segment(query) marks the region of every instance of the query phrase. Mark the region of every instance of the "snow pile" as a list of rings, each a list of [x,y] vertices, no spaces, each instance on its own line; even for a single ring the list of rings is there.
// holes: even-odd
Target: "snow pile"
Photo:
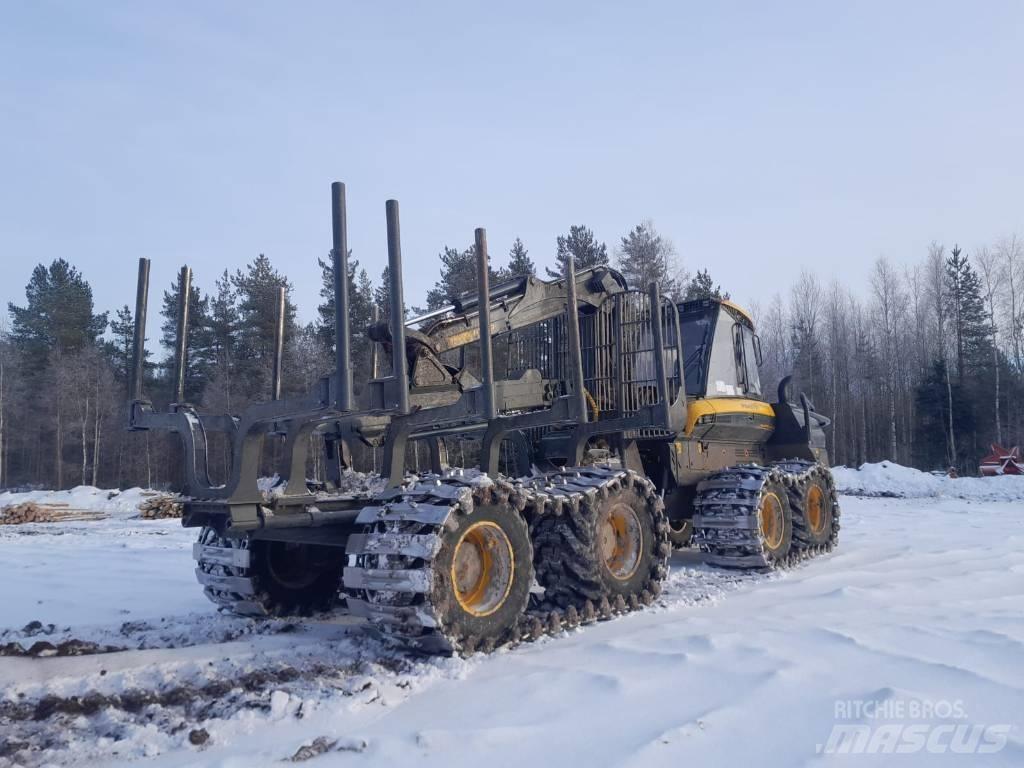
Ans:
[[[1024,501],[1024,476],[965,477],[953,478],[943,475],[935,475],[887,461],[877,463],[865,463],[860,468],[834,467],[832,471],[839,492],[848,495],[872,497],[915,498],[951,498],[975,501]]]
[[[55,505],[70,509],[104,513],[114,518],[123,519],[138,517],[139,505],[158,492],[135,487],[124,491],[100,489],[95,487],[82,485],[69,490],[59,491],[40,490],[36,491],[14,493],[8,492],[0,493],[0,509],[10,506],[31,502],[42,506]]]

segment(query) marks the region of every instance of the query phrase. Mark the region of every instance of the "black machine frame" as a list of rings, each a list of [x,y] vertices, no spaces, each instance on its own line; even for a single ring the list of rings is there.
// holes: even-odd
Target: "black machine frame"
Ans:
[[[480,470],[497,475],[504,442],[515,447],[514,475],[530,472],[530,447],[527,435],[538,430],[557,434],[568,466],[580,465],[589,442],[603,436],[628,463],[632,441],[644,437],[671,440],[685,425],[687,406],[679,313],[653,283],[644,291],[616,290],[598,306],[584,304],[585,316],[577,297],[577,274],[570,256],[564,278],[564,337],[558,340],[565,365],[560,377],[561,391],[554,395],[535,372],[518,380],[496,379],[492,312],[506,316],[504,288],[491,292],[486,230],[475,230],[478,299],[462,302],[477,312],[480,376],[438,405],[417,405],[410,396],[398,201],[388,200],[385,205],[389,275],[391,374],[368,381],[367,406],[355,406],[351,362],[346,199],[345,184],[331,184],[333,290],[335,298],[335,366],[308,393],[282,398],[285,295],[283,287],[277,295],[271,400],[249,406],[240,415],[203,413],[185,398],[191,271],[186,265],[180,271],[172,402],[160,412],[143,393],[150,260],[140,257],[128,413],[128,430],[167,430],[179,436],[182,446],[186,525],[213,525],[222,531],[242,533],[254,531],[287,537],[288,530],[354,522],[362,502],[337,491],[343,471],[351,465],[351,446],[357,440],[383,449],[383,478],[395,489],[406,475],[406,450],[411,441],[425,441],[430,448],[431,470],[439,474],[447,468],[443,437],[469,436],[481,439]],[[278,473],[285,484],[283,492],[268,500],[258,487],[267,435],[284,436]],[[312,433],[322,432],[327,470],[326,491],[313,494],[306,485],[306,469]],[[224,483],[213,483],[209,470],[210,434],[219,433],[231,444],[231,465]],[[597,389],[599,380],[614,383],[607,388],[614,406],[597,412],[587,385]],[[642,387],[631,380],[626,355],[643,356],[646,373]],[[501,408],[506,390],[524,393],[529,409]],[[581,314],[589,337],[585,351],[581,340]],[[643,332],[625,333],[628,323],[643,325]],[[376,375],[378,349],[375,345],[372,375]]]

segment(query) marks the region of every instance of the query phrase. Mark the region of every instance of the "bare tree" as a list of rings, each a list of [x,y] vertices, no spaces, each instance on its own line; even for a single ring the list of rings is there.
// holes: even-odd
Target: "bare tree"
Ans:
[[[888,457],[894,461],[898,460],[897,449],[897,392],[899,384],[899,325],[904,309],[906,297],[900,290],[900,282],[890,262],[884,257],[879,257],[875,263],[871,279],[875,313],[885,373],[885,382],[889,419],[888,429],[889,443]]]
[[[1005,261],[996,251],[992,251],[986,245],[975,249],[974,257],[981,275],[985,301],[987,306],[991,327],[994,375],[994,408],[996,441],[1002,444],[1002,433],[1000,413],[1000,367],[998,337],[997,308],[1002,302],[1006,270]]]
[[[816,275],[803,269],[791,292],[789,317],[794,357],[793,364],[803,386],[813,399],[824,379],[820,374],[821,353],[820,344],[820,325],[823,303],[822,291]]]
[[[945,250],[943,246],[933,241],[930,245],[926,265],[927,281],[929,296],[935,314],[937,354],[945,370],[948,406],[948,427],[947,432],[949,465],[953,467],[956,463],[956,438],[954,428],[951,374],[946,352],[948,346],[945,334],[946,313],[945,308],[946,293],[945,274]]]
[[[1024,371],[1024,362],[1021,357],[1024,353],[1024,293],[1024,244],[1015,233],[999,240],[995,248],[996,257],[1002,264],[1006,286],[1005,299],[1007,313],[1009,338],[1015,367],[1018,372]]]

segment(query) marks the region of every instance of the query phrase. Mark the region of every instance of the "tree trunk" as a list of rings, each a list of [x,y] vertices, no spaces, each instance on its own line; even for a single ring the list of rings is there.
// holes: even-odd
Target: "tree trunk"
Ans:
[[[56,489],[60,491],[63,487],[63,469],[62,465],[63,443],[63,431],[62,408],[58,398],[55,414],[56,433],[54,442],[55,448],[55,453]]]
[[[88,468],[88,446],[87,435],[89,415],[89,409],[90,399],[86,397],[81,424],[81,481],[82,485],[86,485],[88,480],[87,474]]]
[[[948,364],[945,366],[947,390],[948,410],[949,447],[950,455],[950,467],[955,467],[957,458],[956,441],[954,427],[953,404],[950,373]]]
[[[889,418],[890,422],[889,429],[889,454],[892,461],[898,461],[897,452],[897,433],[896,410],[896,397],[895,386],[890,386],[889,401]]]
[[[995,339],[993,339],[994,379],[994,385],[995,389],[994,398],[994,410],[996,434],[996,440],[998,444],[1002,445],[1001,421],[1000,416],[1000,374],[999,355],[998,348],[995,343]]]
[[[92,485],[98,488],[99,478],[100,454],[101,440],[101,423],[99,409],[97,408],[95,413],[94,424],[92,466]]]

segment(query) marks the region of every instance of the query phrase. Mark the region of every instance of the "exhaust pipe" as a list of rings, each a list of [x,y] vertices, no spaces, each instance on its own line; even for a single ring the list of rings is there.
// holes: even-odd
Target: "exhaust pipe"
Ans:
[[[475,246],[477,259],[478,281],[478,306],[479,344],[481,367],[484,414],[487,419],[493,419],[496,415],[493,361],[493,347],[491,335],[490,313],[489,262],[485,228],[476,228],[475,233]]]
[[[134,401],[142,399],[143,395],[145,352],[144,351],[150,269],[150,260],[146,258],[139,258],[137,292],[134,322],[134,330],[132,360],[132,368],[129,380],[129,398]]]
[[[174,368],[174,402],[178,404],[184,403],[185,399],[184,393],[187,362],[190,301],[192,273],[188,266],[183,266],[180,273]]]
[[[351,339],[349,309],[349,287],[346,202],[345,185],[339,181],[331,184],[332,230],[332,250],[333,284],[335,299],[335,332],[337,388],[335,406],[340,411],[352,411]]]
[[[392,345],[392,359],[393,373],[398,389],[398,412],[406,415],[409,411],[409,386],[405,339],[404,307],[398,200],[386,200],[387,239],[390,289],[390,326]]]

